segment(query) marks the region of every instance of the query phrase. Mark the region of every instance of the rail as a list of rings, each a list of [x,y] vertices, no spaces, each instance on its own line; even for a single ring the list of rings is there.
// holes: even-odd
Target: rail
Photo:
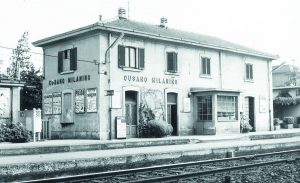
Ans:
[[[271,161],[260,162],[256,163],[255,160],[258,158],[264,158],[270,156],[277,156],[290,154],[295,153],[300,153],[300,149],[294,149],[296,150],[291,150],[268,153],[258,154],[252,155],[218,159],[198,161],[184,163],[180,163],[167,165],[163,165],[147,167],[105,172],[78,175],[44,179],[25,181],[23,183],[31,182],[35,183],[36,182],[76,182],[88,182],[92,181],[99,182],[103,181],[114,178],[118,178],[123,181],[118,182],[130,182],[134,183],[151,182],[162,182],[166,181],[182,179],[190,177],[200,176],[205,175],[212,175],[212,174],[228,172],[262,166],[299,161],[300,159],[299,157],[290,159],[290,155],[288,158]],[[225,167],[219,167],[208,170],[201,171],[199,167],[189,169],[195,169],[195,172],[186,173],[186,171],[176,170],[176,168],[186,168],[203,165],[201,167],[202,169],[204,164],[205,165],[215,164],[225,162],[240,161],[240,160],[248,162],[252,160],[252,164],[244,164],[235,166]],[[152,172],[158,172],[157,176],[153,178]],[[142,174],[138,176],[138,173],[142,173],[151,174],[151,175],[146,176]],[[131,180],[131,176],[139,179],[141,180]],[[171,175],[170,172],[174,173],[176,175]],[[126,177],[120,177],[124,175]]]

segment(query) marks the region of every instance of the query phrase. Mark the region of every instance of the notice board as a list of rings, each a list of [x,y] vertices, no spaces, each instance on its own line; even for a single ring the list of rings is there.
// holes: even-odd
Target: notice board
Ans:
[[[120,116],[119,116],[117,117],[116,118],[116,138],[119,139],[125,139],[126,137],[126,122],[124,117]]]
[[[83,89],[79,89],[75,91],[75,113],[84,113],[85,111],[85,99],[84,101],[85,94],[85,90]]]
[[[44,97],[44,105],[43,110],[45,115],[49,115],[52,114],[52,94],[45,94]]]
[[[58,93],[53,93],[53,97],[52,102],[53,109],[51,110],[53,110],[53,114],[61,114],[62,112],[62,93],[60,93],[56,92]]]
[[[91,89],[87,89],[86,94],[87,95],[86,99],[87,105],[86,103],[87,112],[97,112],[97,89],[95,88],[89,88]]]

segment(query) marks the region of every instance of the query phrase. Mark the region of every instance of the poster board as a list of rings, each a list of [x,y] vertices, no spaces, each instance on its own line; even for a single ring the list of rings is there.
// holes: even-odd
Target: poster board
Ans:
[[[84,113],[85,111],[85,90],[83,89],[77,89],[79,90],[75,90],[75,113]]]
[[[121,92],[119,91],[115,91],[113,96],[112,97],[112,108],[118,109],[121,108]]]
[[[3,118],[8,118],[10,117],[11,105],[11,89],[9,88],[0,88],[0,117]]]
[[[44,105],[43,110],[45,115],[49,115],[52,114],[52,96],[53,98],[52,94],[45,94],[43,98],[44,98]]]
[[[116,118],[116,138],[119,139],[125,139],[126,137],[126,122],[124,117],[118,116]]]
[[[86,111],[89,112],[97,112],[97,89],[95,88],[89,88],[91,89],[87,89],[86,94]]]
[[[187,98],[184,98],[183,101],[183,112],[187,112],[185,113],[191,112],[191,100],[188,96]]]
[[[52,111],[53,109],[53,114],[61,114],[62,112],[62,93],[56,92],[58,93],[53,93],[52,96],[53,96],[52,103],[53,108]]]
[[[267,102],[266,97],[264,97],[260,96],[259,99],[259,107],[260,113],[264,113],[267,112]]]

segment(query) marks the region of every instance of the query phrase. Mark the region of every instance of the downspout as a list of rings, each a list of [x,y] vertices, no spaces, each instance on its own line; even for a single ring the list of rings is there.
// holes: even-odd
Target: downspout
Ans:
[[[120,36],[111,44],[111,33],[108,34],[108,43],[109,47],[107,49],[105,53],[105,59],[104,64],[108,63],[107,69],[108,81],[108,90],[112,89],[111,88],[111,81],[110,62],[111,58],[110,51],[124,36],[124,35],[123,31]],[[108,96],[109,100],[108,118],[108,123],[110,127],[110,139],[113,139],[112,130],[113,130],[112,117],[112,96]]]
[[[223,87],[222,83],[223,85],[222,72],[222,53],[220,49],[219,54],[219,81],[220,79],[219,84],[219,88],[222,89]]]
[[[269,95],[269,103],[268,101],[269,105],[269,131],[272,131],[273,127],[273,122],[272,124],[273,118],[273,110],[270,109],[273,109],[273,97],[272,84],[272,80],[271,75],[273,70],[271,68],[271,64],[270,66],[271,60],[269,60],[267,61],[268,71],[268,79]]]

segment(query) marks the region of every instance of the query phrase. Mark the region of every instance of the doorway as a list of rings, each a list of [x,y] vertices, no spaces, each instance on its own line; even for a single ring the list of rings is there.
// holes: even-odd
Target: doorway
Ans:
[[[249,121],[250,125],[254,128],[250,131],[252,132],[255,132],[256,131],[255,120],[255,112],[254,114],[255,108],[254,97],[245,97],[244,110],[245,116],[246,114],[249,118]]]
[[[135,91],[126,91],[125,94],[125,110],[126,128],[126,138],[133,138],[137,137],[137,92]]]
[[[177,94],[175,93],[168,93],[167,96],[167,120],[168,124],[172,125],[173,129],[172,135],[175,136],[179,135],[178,134],[178,129],[177,112]]]

